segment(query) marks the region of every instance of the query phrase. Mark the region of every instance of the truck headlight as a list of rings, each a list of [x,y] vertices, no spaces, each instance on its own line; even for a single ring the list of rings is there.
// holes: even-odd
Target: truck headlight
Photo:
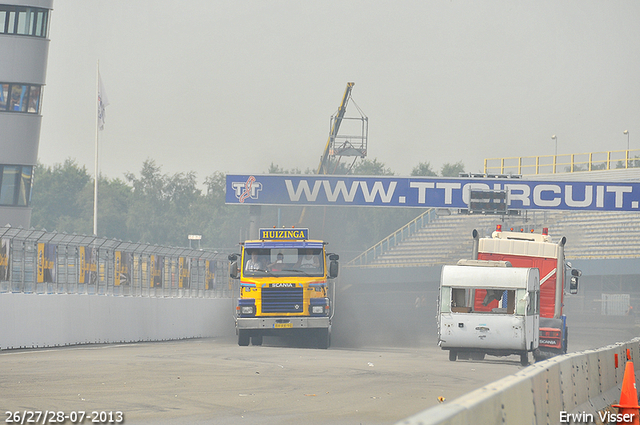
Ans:
[[[255,299],[239,299],[236,309],[238,316],[255,316],[257,309],[256,311]]]
[[[310,300],[309,313],[313,315],[329,315],[329,298],[311,298]]]

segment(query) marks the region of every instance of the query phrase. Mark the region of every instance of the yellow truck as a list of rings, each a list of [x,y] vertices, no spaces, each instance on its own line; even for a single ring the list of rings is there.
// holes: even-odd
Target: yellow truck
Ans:
[[[241,253],[229,255],[231,278],[239,280],[240,292],[235,311],[235,323],[239,346],[261,345],[265,336],[291,336],[305,334],[314,338],[319,348],[329,348],[331,340],[331,327],[335,289],[334,279],[338,276],[338,255],[326,251],[327,242],[309,239],[309,228],[259,228],[259,239],[241,242]]]

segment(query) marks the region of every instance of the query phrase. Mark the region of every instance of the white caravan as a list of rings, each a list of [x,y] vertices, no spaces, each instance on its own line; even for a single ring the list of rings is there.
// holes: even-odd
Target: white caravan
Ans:
[[[449,360],[454,361],[458,358],[484,359],[485,354],[499,356],[520,355],[521,364],[526,365],[530,362],[528,353],[538,348],[539,334],[540,294],[540,281],[538,268],[516,268],[506,261],[460,260],[456,266],[443,266],[441,277],[438,314],[438,343],[442,349],[449,351]]]

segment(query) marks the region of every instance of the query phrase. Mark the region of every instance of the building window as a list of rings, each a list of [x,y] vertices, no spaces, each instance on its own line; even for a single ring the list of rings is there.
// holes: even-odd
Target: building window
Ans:
[[[32,174],[32,166],[22,166],[21,175],[19,178],[17,198],[17,206],[28,206],[30,203],[31,188]]]
[[[23,112],[36,114],[39,113],[39,109],[41,97],[41,85],[33,85],[10,83],[0,83],[0,112],[8,111],[9,112]]]
[[[28,206],[30,203],[32,176],[33,166],[11,165],[0,165],[0,205],[5,206]]]
[[[48,29],[48,10],[39,8],[8,5],[0,5],[0,34],[9,34],[42,37],[46,37]]]

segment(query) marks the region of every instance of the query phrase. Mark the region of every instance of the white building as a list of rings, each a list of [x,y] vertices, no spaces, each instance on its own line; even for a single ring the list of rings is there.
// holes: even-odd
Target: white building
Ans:
[[[37,160],[39,140],[42,116],[41,111],[43,90],[45,81],[49,42],[48,36],[50,19],[53,0],[0,0],[0,227],[9,224],[14,227],[20,226],[28,228],[30,224],[31,212],[30,202],[33,173]]]

